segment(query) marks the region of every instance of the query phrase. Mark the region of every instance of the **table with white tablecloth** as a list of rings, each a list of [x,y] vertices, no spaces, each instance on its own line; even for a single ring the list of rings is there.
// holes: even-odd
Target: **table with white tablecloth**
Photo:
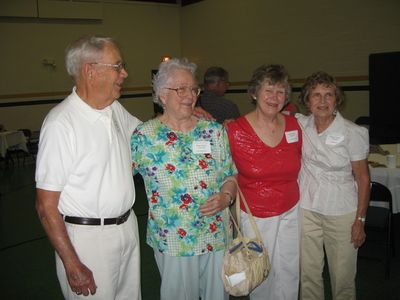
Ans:
[[[392,194],[392,203],[393,213],[400,213],[400,168],[377,167],[378,168],[370,168],[371,181],[375,181],[380,183],[388,187]]]
[[[25,135],[20,131],[3,131],[5,132],[0,132],[0,156],[2,157],[6,157],[7,151],[10,150],[14,150],[19,149],[28,152],[27,145],[27,141]]]
[[[388,164],[387,155],[376,153],[370,153],[368,160],[370,163],[370,167],[371,181],[375,181],[380,183],[388,187],[392,194],[393,204],[393,213],[400,213],[400,144],[388,144],[384,145],[380,145],[380,148],[386,152],[385,154],[397,155],[397,168],[387,168]]]

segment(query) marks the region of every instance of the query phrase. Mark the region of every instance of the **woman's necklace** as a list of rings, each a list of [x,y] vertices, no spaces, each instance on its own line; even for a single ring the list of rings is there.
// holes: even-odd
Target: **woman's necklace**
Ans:
[[[266,127],[267,134],[273,137],[279,132],[280,124],[279,125],[279,120],[276,120],[276,122],[271,122],[269,126],[268,124]]]
[[[269,135],[274,136],[277,130],[276,131],[276,127],[272,128],[269,128],[269,130],[267,132]]]

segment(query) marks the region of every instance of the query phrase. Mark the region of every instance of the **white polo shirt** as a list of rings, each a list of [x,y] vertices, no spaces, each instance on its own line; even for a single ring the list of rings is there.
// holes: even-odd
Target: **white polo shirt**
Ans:
[[[132,175],[130,151],[130,139],[133,131],[140,122],[139,120],[128,113],[118,101],[102,110],[95,110],[83,101],[76,93],[74,88],[71,94],[63,101],[51,110],[42,125],[36,169],[36,187],[45,190],[61,192],[58,208],[61,214],[72,216],[98,218],[106,218],[119,216],[131,208],[135,200],[135,189]]]
[[[300,195],[300,207],[322,214],[335,216],[347,214],[356,211],[358,200],[357,186],[353,176],[351,162],[366,159],[369,152],[369,138],[367,129],[359,126],[343,118],[338,112],[335,119],[329,127],[322,133],[318,135],[314,122],[314,117],[295,114],[303,130],[302,168],[299,175]]]

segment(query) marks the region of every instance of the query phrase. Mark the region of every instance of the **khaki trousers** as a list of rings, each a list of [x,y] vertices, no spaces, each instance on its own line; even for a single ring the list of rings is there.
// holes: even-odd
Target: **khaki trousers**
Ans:
[[[324,247],[326,254],[328,263],[332,292],[332,296],[334,300],[349,300],[356,299],[355,282],[357,258],[357,251],[351,242],[351,231],[355,218],[356,211],[342,216],[327,216],[304,209],[300,209],[300,224],[301,228],[300,249],[300,299],[305,300],[319,300],[324,299],[324,287],[322,275],[324,264]]]

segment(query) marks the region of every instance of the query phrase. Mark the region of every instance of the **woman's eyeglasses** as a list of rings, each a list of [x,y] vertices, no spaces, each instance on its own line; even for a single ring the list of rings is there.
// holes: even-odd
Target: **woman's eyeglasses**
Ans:
[[[172,90],[176,92],[179,97],[181,97],[185,96],[189,92],[193,95],[197,97],[200,94],[201,90],[199,87],[191,87],[183,86],[185,87],[171,88],[167,87],[164,89]]]

